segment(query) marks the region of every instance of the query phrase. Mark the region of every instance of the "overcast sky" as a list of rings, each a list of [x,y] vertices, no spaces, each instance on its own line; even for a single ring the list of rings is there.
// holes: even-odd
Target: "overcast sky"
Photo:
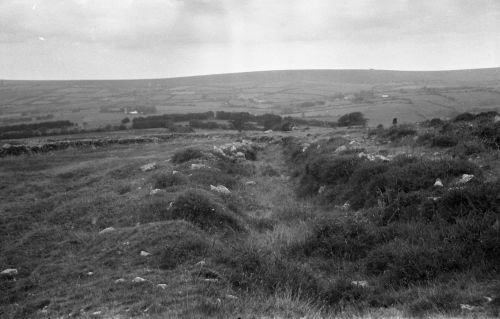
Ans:
[[[151,78],[277,69],[327,69],[366,68],[409,70],[425,70],[500,67],[500,0],[0,0],[0,79],[93,79],[116,78]]]

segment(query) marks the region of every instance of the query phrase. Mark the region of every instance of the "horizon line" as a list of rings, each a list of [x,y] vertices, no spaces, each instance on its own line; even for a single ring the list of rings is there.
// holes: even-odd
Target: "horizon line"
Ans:
[[[493,70],[500,69],[499,65],[494,67],[471,68],[461,69],[425,70],[378,69],[372,68],[367,69],[363,68],[329,69],[274,69],[266,70],[246,71],[238,72],[216,73],[212,73],[167,77],[160,77],[152,78],[148,77],[140,78],[112,78],[100,79],[92,78],[84,79],[86,78],[73,79],[69,78],[65,79],[15,79],[2,78],[0,81],[21,82],[58,82],[65,81],[69,82],[74,81],[82,82],[87,81],[131,81],[154,80],[182,79],[191,78],[215,76],[233,75],[242,74],[278,72],[288,72],[311,71],[368,71],[391,72],[425,73],[449,72],[470,71]]]

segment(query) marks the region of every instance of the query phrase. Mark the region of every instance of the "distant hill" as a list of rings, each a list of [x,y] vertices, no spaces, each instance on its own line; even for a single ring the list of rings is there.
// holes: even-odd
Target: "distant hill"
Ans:
[[[156,109],[157,113],[186,112],[203,112],[209,110],[247,111],[255,113],[271,112],[283,115],[336,119],[342,114],[353,111],[362,111],[370,120],[370,124],[387,123],[397,116],[403,121],[416,121],[434,117],[450,116],[458,112],[500,108],[500,68],[484,69],[445,71],[336,70],[299,70],[254,72],[159,79],[128,80],[42,81],[0,81],[0,126],[15,122],[38,121],[51,114],[55,120],[67,120],[92,126],[117,123],[127,111]]]

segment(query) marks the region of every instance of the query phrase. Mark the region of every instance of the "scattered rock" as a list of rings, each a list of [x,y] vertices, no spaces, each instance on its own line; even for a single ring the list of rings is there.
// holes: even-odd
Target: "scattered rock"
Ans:
[[[325,185],[321,186],[318,190],[318,194],[320,194],[324,193],[325,189],[326,191],[326,186]]]
[[[204,266],[206,264],[205,260],[202,260],[198,262],[194,265],[197,266]]]
[[[474,175],[468,174],[463,174],[461,178],[457,183],[459,184],[463,184],[467,183],[473,179],[474,177]]]
[[[163,191],[160,189],[152,189],[149,194],[151,195],[151,196],[159,193]]]
[[[124,283],[126,280],[124,278],[120,278],[114,281],[115,284]]]
[[[147,281],[147,280],[141,277],[135,277],[132,281],[132,282],[137,283],[142,283]]]
[[[269,133],[273,133],[273,130],[267,130],[265,131],[264,132],[264,133],[269,134]]]
[[[346,149],[348,148],[344,145],[343,145],[339,147],[335,150],[335,153],[339,153],[340,152],[348,150]]]
[[[460,308],[463,310],[473,311],[474,310],[478,307],[466,304],[460,304]]]
[[[91,314],[94,316],[100,316],[102,313],[102,311],[96,311]]]
[[[437,178],[433,186],[438,187],[442,187],[444,186],[441,180],[442,179]]]
[[[206,282],[218,282],[218,279],[211,278],[207,278],[203,280]]]
[[[204,164],[194,163],[192,165],[191,163],[191,168],[192,170],[205,168],[209,168],[208,166]]]
[[[145,251],[141,251],[140,254],[140,256],[145,257],[149,256],[152,254],[150,253]]]
[[[90,271],[89,272],[88,271],[86,275],[89,276],[93,276],[94,274],[94,272]]]
[[[178,174],[179,172],[175,170],[173,170],[172,173],[172,175]]]
[[[245,158],[245,154],[241,152],[236,152],[235,156],[238,158]]]
[[[104,234],[108,233],[113,232],[116,230],[114,227],[108,227],[104,229],[99,232],[99,234]]]
[[[225,194],[230,194],[231,192],[228,188],[222,185],[215,186],[211,185],[210,184],[210,188],[213,192],[214,191]]]
[[[18,274],[18,270],[14,268],[9,268],[7,269],[6,269],[1,272],[0,273],[1,276],[14,276]]]
[[[493,298],[486,296],[484,296],[484,300],[485,299],[487,303],[489,303],[493,301]]]
[[[361,287],[365,288],[370,286],[369,285],[367,281],[363,280],[359,281],[351,281],[351,284],[355,286]]]
[[[140,167],[141,171],[145,172],[153,170],[157,168],[157,163],[155,162],[151,162],[153,163],[149,163],[144,165]]]
[[[302,151],[303,153],[306,152],[310,145],[309,143],[306,143],[304,144],[303,145]]]
[[[225,297],[228,299],[237,300],[238,298],[239,297],[229,294],[228,293]]]
[[[256,182],[254,181],[248,181],[244,184],[249,185],[256,185]]]
[[[167,288],[167,284],[157,284],[157,288],[158,287],[164,290]]]

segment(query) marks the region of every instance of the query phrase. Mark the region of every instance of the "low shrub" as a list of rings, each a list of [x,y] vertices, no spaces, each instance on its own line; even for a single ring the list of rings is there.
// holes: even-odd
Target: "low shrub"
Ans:
[[[361,112],[352,112],[341,116],[337,122],[338,126],[343,127],[347,126],[364,125],[366,124],[367,120]]]
[[[410,125],[404,124],[397,126],[393,126],[386,130],[385,131],[382,137],[387,138],[393,142],[400,140],[405,137],[408,136],[415,136],[417,133],[416,129],[412,126]]]
[[[310,160],[306,163],[305,168],[300,180],[297,194],[300,196],[316,195],[321,185],[334,185],[346,183],[357,168],[364,160],[354,155],[337,156],[325,155],[321,155]]]
[[[438,291],[425,295],[411,302],[407,307],[407,311],[410,316],[419,317],[424,317],[432,313],[455,312],[460,308],[460,301],[457,296],[456,292],[454,292],[442,289],[439,289]]]
[[[210,247],[208,242],[205,241],[201,238],[196,238],[192,236],[187,236],[181,240],[169,242],[164,248],[159,261],[159,269],[172,269],[185,262],[190,261],[196,262],[198,261],[209,252]]]
[[[188,184],[189,180],[184,174],[180,173],[173,174],[171,173],[163,173],[154,177],[154,188],[161,189],[163,189],[175,186]]]
[[[226,174],[243,176],[247,177],[255,175],[255,165],[251,163],[231,161],[227,159],[219,159],[215,166],[215,167],[219,169]]]
[[[313,298],[317,297],[320,290],[318,282],[311,272],[299,266],[290,260],[286,260],[281,257],[273,256],[271,252],[243,245],[238,245],[234,249],[228,250],[219,256],[219,262],[225,265],[227,277],[229,281],[235,289],[246,291],[262,291],[267,294],[271,293],[273,294],[279,291],[286,291],[290,292],[295,296],[299,295],[306,296]]]
[[[203,151],[199,149],[191,148],[187,148],[189,149],[182,150],[175,153],[171,159],[172,163],[177,164],[183,163],[194,159],[202,158],[205,156]]]
[[[217,186],[218,185],[222,185],[230,189],[235,187],[240,181],[234,176],[217,169],[211,168],[202,168],[200,169],[192,170],[190,176],[190,182],[203,186],[208,187],[211,185]]]
[[[426,247],[408,244],[399,240],[385,245],[379,246],[369,252],[365,260],[365,268],[368,275],[382,276],[382,282],[386,285],[394,287],[406,287],[413,284],[424,283],[435,278],[442,273],[446,273],[457,270],[460,266],[453,259],[452,253],[440,247]]]
[[[454,147],[450,150],[451,155],[462,158],[481,153],[485,151],[486,151],[486,149],[483,144],[480,143],[476,141],[477,142],[471,141],[461,141]]]
[[[448,135],[438,135],[438,136],[433,137],[431,146],[434,147],[452,147],[458,144],[458,140],[456,136]]]
[[[458,115],[453,119],[453,122],[468,121],[472,121],[476,118],[475,117],[473,114],[466,112]]]
[[[260,170],[261,172],[259,173],[263,176],[272,176],[270,177],[276,176],[280,176],[279,170],[278,172],[272,165],[267,164],[263,166],[262,166]]]
[[[317,222],[310,237],[304,242],[290,248],[291,254],[302,254],[308,257],[313,256],[327,258],[340,258],[348,260],[357,260],[365,257],[368,252],[376,245],[391,240],[396,234],[388,227],[377,228],[370,224],[352,220],[341,221],[335,220],[328,220],[326,221],[317,221]]]
[[[168,216],[164,216],[170,219],[183,219],[189,221],[203,229],[222,228],[229,228],[235,230],[243,230],[243,226],[240,218],[218,201],[215,196],[210,193],[200,190],[190,190],[185,193],[178,196],[173,203],[172,208],[167,211]]]

